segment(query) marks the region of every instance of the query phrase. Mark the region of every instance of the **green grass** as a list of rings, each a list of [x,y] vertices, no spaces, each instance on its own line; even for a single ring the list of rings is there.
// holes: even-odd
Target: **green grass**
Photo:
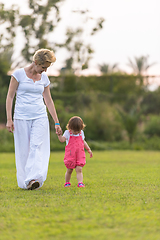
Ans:
[[[63,163],[63,159],[64,153],[51,153],[48,177],[45,183],[41,189],[34,191],[30,191],[19,189],[16,182],[16,173],[14,159],[14,154],[0,154],[0,239],[3,240],[42,240],[79,240],[83,239],[88,240],[160,240],[160,153],[156,152],[142,151],[138,152],[132,151],[97,151],[91,160],[87,154],[87,163],[83,170],[84,178],[84,182],[87,188],[77,188],[77,183],[75,171],[73,173],[71,181],[71,188],[63,188],[64,181],[65,167]]]

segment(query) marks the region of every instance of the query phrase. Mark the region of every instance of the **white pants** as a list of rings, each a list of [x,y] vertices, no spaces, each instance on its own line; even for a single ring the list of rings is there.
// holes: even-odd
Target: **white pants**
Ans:
[[[15,154],[17,174],[17,181],[20,188],[26,189],[28,184],[32,180],[38,180],[41,187],[46,179],[48,170],[49,159],[50,155],[50,142],[49,123],[48,118],[40,118],[32,120],[22,120],[14,119],[14,125],[15,129],[14,132]]]

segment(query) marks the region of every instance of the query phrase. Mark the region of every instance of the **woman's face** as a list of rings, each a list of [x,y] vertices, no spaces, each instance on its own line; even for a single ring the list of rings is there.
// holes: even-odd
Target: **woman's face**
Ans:
[[[37,73],[41,74],[41,73],[45,71],[46,72],[48,67],[52,64],[47,62],[45,63],[40,65],[36,63],[35,62],[36,69],[35,69]]]

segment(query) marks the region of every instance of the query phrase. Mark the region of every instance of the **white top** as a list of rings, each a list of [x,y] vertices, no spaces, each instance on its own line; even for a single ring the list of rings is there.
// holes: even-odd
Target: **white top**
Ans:
[[[43,97],[44,88],[48,86],[50,83],[48,76],[43,72],[41,75],[41,79],[38,81],[33,81],[32,79],[28,78],[24,69],[25,68],[21,68],[21,69],[16,70],[12,75],[17,81],[19,84],[16,93],[16,100],[14,112],[14,119],[22,119],[26,120],[35,119],[41,117],[47,117],[46,105],[44,104]]]
[[[65,130],[64,134],[63,135],[66,139],[66,144],[67,146],[70,138],[70,135],[69,130]],[[83,141],[85,139],[84,132],[83,130],[80,131],[82,132],[76,135],[72,134],[70,134],[76,137],[80,135],[81,133],[82,137]]]

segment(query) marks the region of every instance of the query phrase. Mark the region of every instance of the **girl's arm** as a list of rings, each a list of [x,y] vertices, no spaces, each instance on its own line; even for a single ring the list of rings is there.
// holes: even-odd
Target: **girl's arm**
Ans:
[[[56,111],[53,100],[52,99],[49,87],[48,85],[47,87],[45,87],[43,94],[44,100],[47,107],[55,123],[59,123],[58,117]],[[61,125],[55,125],[56,134],[62,134],[62,130],[60,126]]]
[[[66,138],[64,136],[60,135],[58,135],[58,138],[60,142],[65,142],[66,140]]]
[[[93,157],[93,154],[90,148],[85,140],[84,141],[84,147],[88,152],[90,154],[90,158]]]
[[[16,79],[12,76],[11,79],[7,95],[6,102],[6,109],[7,121],[6,126],[9,132],[13,132],[14,130],[14,124],[12,118],[12,112],[13,100],[17,89],[19,84]]]

